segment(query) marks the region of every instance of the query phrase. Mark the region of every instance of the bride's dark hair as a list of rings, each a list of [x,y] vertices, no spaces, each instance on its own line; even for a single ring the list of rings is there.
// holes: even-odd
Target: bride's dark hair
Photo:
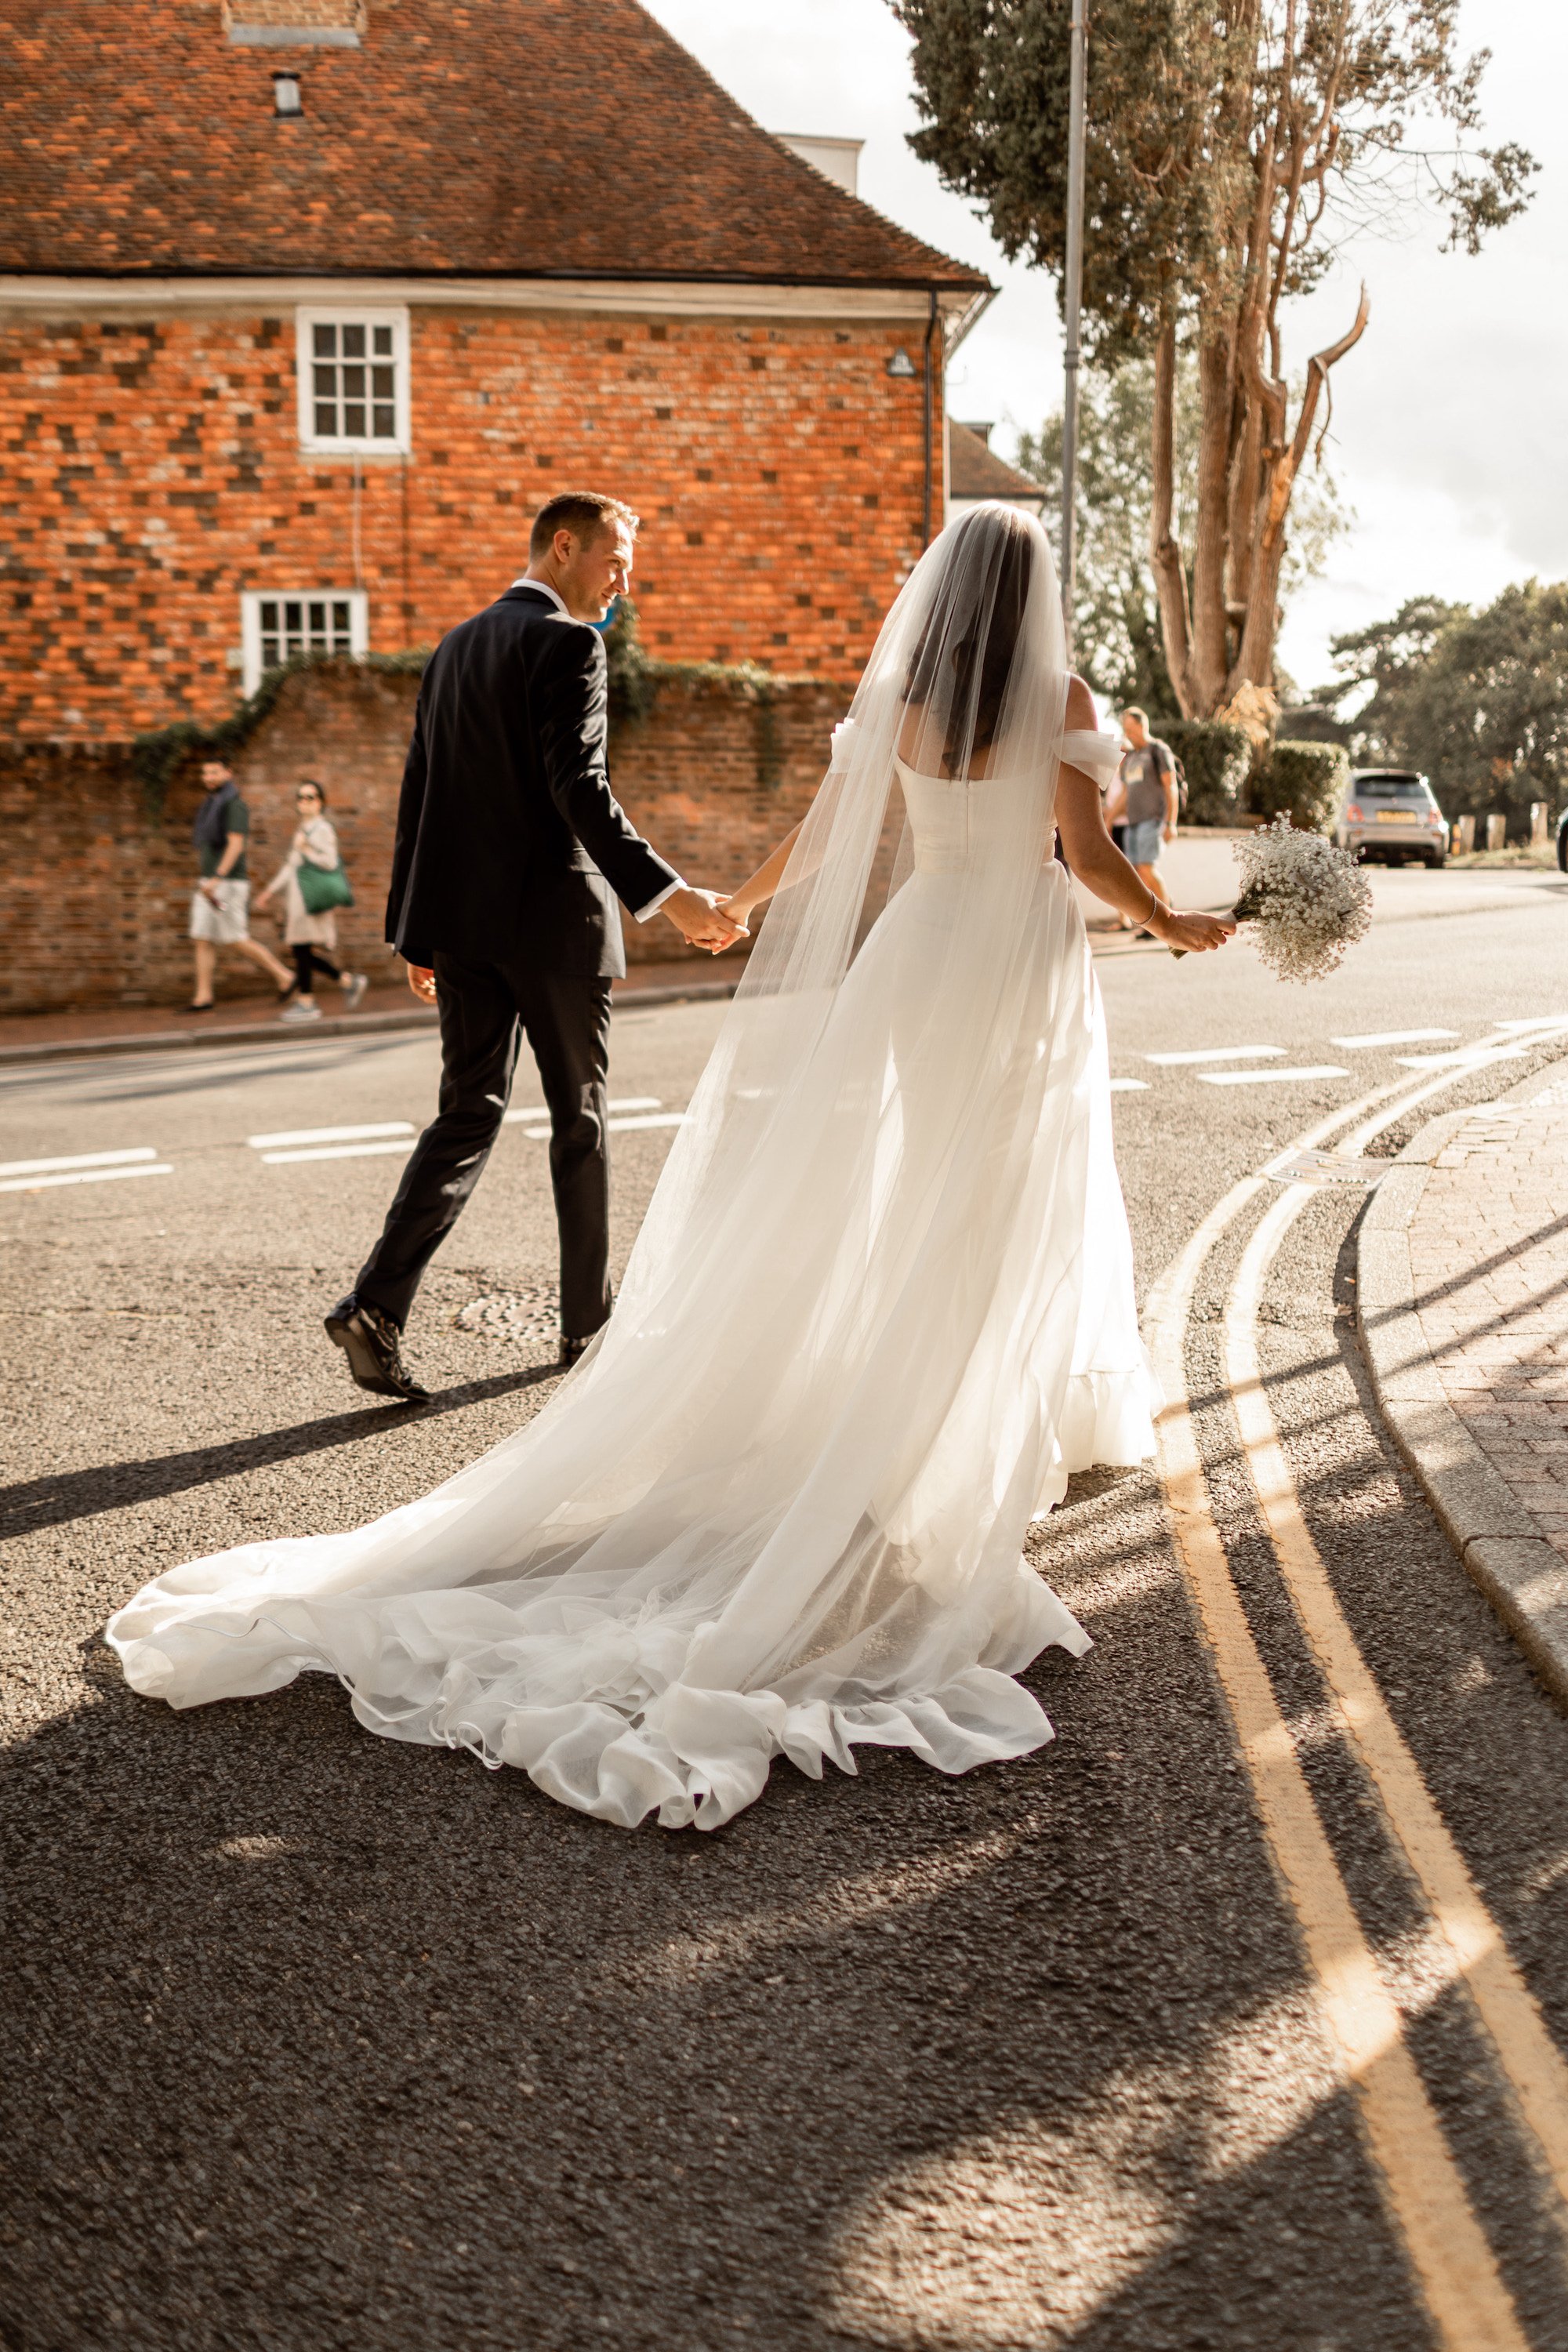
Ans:
[[[931,710],[944,726],[942,761],[949,769],[990,748],[999,726],[1033,574],[1034,551],[1026,523],[1018,509],[990,503],[964,514],[953,530],[949,581],[939,591],[910,660],[904,693],[910,705]]]

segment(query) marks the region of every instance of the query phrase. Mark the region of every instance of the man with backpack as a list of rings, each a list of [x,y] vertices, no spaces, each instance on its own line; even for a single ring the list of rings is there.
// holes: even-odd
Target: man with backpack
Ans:
[[[1135,705],[1123,711],[1122,730],[1127,746],[1109,814],[1126,825],[1125,853],[1152,893],[1168,906],[1172,902],[1158,868],[1163,845],[1175,839],[1180,811],[1180,790],[1176,761],[1167,743],[1150,735],[1147,714]]]

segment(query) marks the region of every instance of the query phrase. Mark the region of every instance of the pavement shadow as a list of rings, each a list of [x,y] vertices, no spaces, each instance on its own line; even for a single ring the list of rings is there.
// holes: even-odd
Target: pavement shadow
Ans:
[[[553,1362],[468,1382],[438,1392],[429,1405],[371,1404],[291,1426],[170,1454],[115,1462],[45,1476],[0,1489],[0,1541],[153,1499],[163,1498],[222,1479],[374,1437],[416,1418],[426,1421],[557,1378],[560,1368]]]
[[[1088,1659],[1049,1654],[1028,1677],[1062,1733],[1040,1756],[949,1780],[908,1756],[861,1749],[859,1776],[810,1783],[781,1762],[762,1801],[721,1833],[620,1832],[564,1811],[517,1773],[366,1735],[328,1678],[182,1715],[132,1696],[97,1643],[73,1701],[11,1752],[0,1852],[12,1888],[20,1996],[0,2012],[0,2335],[9,2352],[87,2347],[424,2352],[434,2342],[537,2352],[728,2352],[728,2347],[1169,2346],[1426,2347],[1352,2124],[1332,2085],[1304,2127],[1283,2051],[1301,2052],[1300,1971],[1180,1591],[1169,1582],[1098,1619]],[[899,2301],[900,2268],[941,2284],[944,2232],[982,2298],[942,2333]],[[1022,2336],[985,2297],[1009,2294],[1023,2239],[1040,2307]],[[1098,2324],[1079,2290],[1094,2248],[1104,2254]],[[919,2227],[918,2183],[935,2179],[938,2220]],[[1242,2117],[1246,2144],[1227,2169],[1214,2156]],[[1150,1512],[1144,1555],[1154,1577],[1166,1559]]]

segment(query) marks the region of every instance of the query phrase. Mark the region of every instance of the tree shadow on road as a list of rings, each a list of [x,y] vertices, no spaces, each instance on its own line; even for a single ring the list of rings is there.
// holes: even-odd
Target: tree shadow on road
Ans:
[[[395,1402],[369,1406],[223,1443],[164,1455],[110,1463],[45,1476],[0,1489],[0,1541],[157,1498],[379,1435],[417,1418],[426,1421],[536,1385],[558,1375],[559,1366],[552,1363],[471,1381],[439,1392],[426,1407]]]

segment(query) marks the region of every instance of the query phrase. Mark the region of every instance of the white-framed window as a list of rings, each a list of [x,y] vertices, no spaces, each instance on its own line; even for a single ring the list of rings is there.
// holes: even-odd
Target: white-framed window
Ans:
[[[405,454],[409,448],[408,311],[403,305],[384,308],[301,306],[296,310],[299,426],[301,449],[311,454],[356,456]]]
[[[243,694],[255,693],[264,672],[302,653],[343,653],[357,656],[368,652],[368,595],[363,590],[317,589],[295,591],[261,590],[241,593]]]

